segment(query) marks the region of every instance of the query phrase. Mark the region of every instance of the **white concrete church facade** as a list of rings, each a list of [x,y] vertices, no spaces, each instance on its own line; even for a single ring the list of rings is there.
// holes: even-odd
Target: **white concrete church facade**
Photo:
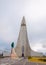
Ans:
[[[20,30],[19,35],[17,42],[17,44],[15,48],[15,51],[18,56],[20,57],[24,56],[22,57],[34,56],[43,56],[43,54],[41,53],[36,52],[31,49],[29,43],[28,37],[27,34],[27,30],[26,26],[25,17],[23,17]]]

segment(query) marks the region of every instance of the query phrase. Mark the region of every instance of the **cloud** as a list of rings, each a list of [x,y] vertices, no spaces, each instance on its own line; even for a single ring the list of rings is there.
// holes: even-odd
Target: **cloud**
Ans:
[[[39,52],[46,53],[46,47],[44,48],[43,46],[45,45],[40,43],[36,43],[31,45],[30,45],[32,50]]]
[[[30,45],[33,50],[36,51],[43,49],[42,48],[42,44],[40,43],[37,43]]]
[[[38,46],[40,42],[40,45],[41,43],[40,47],[43,51],[42,47],[43,49],[42,45],[43,45],[45,41],[46,44],[46,0],[42,1],[44,0],[34,0],[36,1],[32,0],[7,0],[9,1],[4,0],[0,0],[0,39],[1,39],[6,42],[8,42],[5,44],[10,43],[13,41],[16,43],[14,44],[16,44],[19,33],[21,21],[23,16],[24,15],[26,19],[27,29],[29,41],[31,42],[31,45],[34,44],[36,48],[37,49],[36,45],[37,46]]]

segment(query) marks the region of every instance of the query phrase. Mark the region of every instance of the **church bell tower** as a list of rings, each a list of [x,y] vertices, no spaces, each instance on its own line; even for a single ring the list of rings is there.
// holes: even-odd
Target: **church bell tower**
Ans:
[[[21,57],[26,57],[31,56],[31,55],[30,51],[31,53],[31,48],[30,47],[28,38],[26,25],[25,18],[26,17],[23,17],[21,25],[19,34],[16,47],[15,46],[15,51],[18,56]]]

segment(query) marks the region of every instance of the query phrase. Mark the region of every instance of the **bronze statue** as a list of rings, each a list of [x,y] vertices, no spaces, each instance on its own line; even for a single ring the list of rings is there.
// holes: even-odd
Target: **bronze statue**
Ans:
[[[11,47],[14,48],[14,42],[12,42]]]

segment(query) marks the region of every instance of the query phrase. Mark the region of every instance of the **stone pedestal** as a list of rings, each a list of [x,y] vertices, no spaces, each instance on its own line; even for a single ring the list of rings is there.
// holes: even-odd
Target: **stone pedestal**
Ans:
[[[18,58],[16,53],[15,52],[14,48],[12,48],[11,51],[11,59],[15,59]]]

